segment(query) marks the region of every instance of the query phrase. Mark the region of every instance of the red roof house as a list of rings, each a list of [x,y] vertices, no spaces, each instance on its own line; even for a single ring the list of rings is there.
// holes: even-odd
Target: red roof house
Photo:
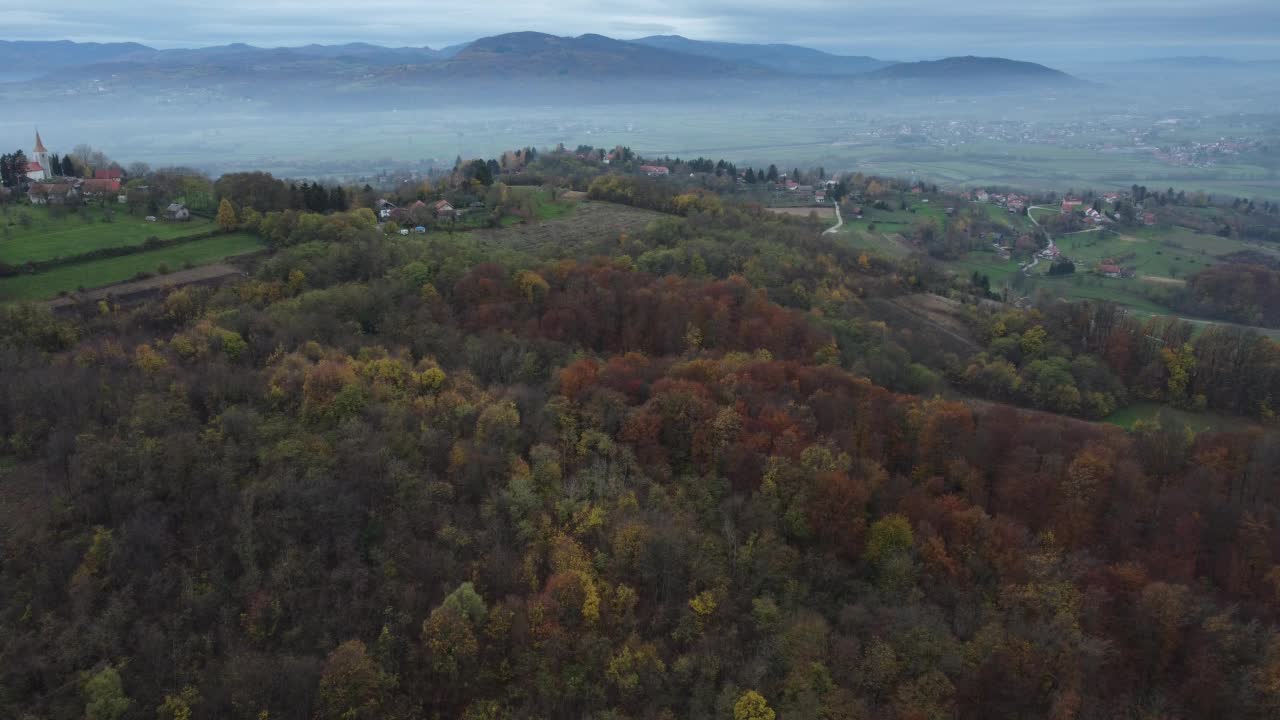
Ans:
[[[123,178],[123,173],[119,168],[95,169],[94,176],[94,180],[119,180]]]
[[[95,179],[83,180],[80,187],[85,194],[114,193],[118,193],[121,188],[121,183],[119,179]]]

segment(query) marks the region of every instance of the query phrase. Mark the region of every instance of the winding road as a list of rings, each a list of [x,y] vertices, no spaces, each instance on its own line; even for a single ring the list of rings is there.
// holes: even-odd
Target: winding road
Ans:
[[[838,201],[834,202],[835,210],[838,220],[837,224],[828,229],[823,232],[824,235],[836,233],[843,225],[843,221]]]
[[[1042,206],[1028,206],[1027,211],[1027,217],[1037,229],[1042,229],[1031,211],[1037,209],[1046,210],[1053,210]],[[1041,253],[1034,254],[1030,263],[1024,265],[1021,269],[1023,273],[1029,275],[1038,263]],[[1055,246],[1054,239],[1047,232],[1045,233],[1048,243],[1046,250],[1052,249]]]

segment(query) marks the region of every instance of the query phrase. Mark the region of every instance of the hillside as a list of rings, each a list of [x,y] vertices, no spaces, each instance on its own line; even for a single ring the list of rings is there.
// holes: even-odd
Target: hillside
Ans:
[[[437,65],[435,69],[448,75],[474,77],[498,77],[514,74],[528,76],[590,78],[640,76],[697,77],[764,75],[766,71],[729,62],[630,43],[592,34],[575,37],[564,37],[532,32],[519,32],[478,39],[459,51],[455,56]]]
[[[1034,92],[1047,85],[1071,83],[1069,76],[1039,65],[994,58],[954,58],[934,62],[891,65],[871,57],[834,55],[805,47],[701,42],[677,36],[657,36],[629,42],[594,34],[567,37],[535,32],[516,32],[482,38],[438,50],[427,47],[388,48],[364,43],[265,48],[241,43],[190,49],[157,50],[139,45],[81,47],[74,43],[48,43],[37,54],[51,61],[33,65],[33,52],[8,47],[9,55],[22,61],[0,71],[0,100],[32,106],[51,104],[65,110],[69,98],[94,104],[136,102],[185,107],[248,102],[283,108],[324,110],[392,104],[400,107],[484,104],[499,96],[511,102],[612,103],[638,100],[722,102],[754,98],[803,103],[844,90],[889,96],[926,88],[962,93],[988,92],[997,84],[1003,92]]]
[[[946,58],[940,60],[903,63],[892,65],[869,74],[870,78],[891,81],[949,82],[958,83],[1005,80],[1020,81],[1033,81],[1066,85],[1080,83],[1077,79],[1065,73],[1039,64],[1000,58],[966,56]]]
[[[216,186],[226,202],[244,209],[242,226],[270,247],[226,288],[170,288],[134,305],[98,296],[78,306],[0,305],[0,718],[58,720],[725,719],[1276,718],[1280,712],[1277,437],[1263,428],[1195,433],[1176,424],[1138,423],[1133,431],[1054,414],[1130,397],[1207,402],[1280,397],[1280,346],[1265,339],[1125,316],[1105,304],[1048,303],[1029,311],[975,298],[978,287],[915,258],[898,263],[862,253],[815,221],[764,212],[757,203],[698,187],[683,166],[661,181],[637,174],[638,157],[605,165],[549,150],[517,160],[555,188],[557,167],[592,168],[584,194],[486,183],[465,171],[389,195],[399,206],[444,198],[496,221],[474,232],[434,217],[427,233],[404,236],[378,223],[371,208],[318,214],[271,176],[224,176]],[[852,193],[884,195],[889,178],[842,176]]]
[[[811,75],[854,75],[873,71],[887,66],[891,63],[866,56],[842,56],[804,47],[785,44],[752,44],[698,41],[675,35],[641,37],[631,42],[647,46],[738,63],[744,63],[769,68],[780,72]]]

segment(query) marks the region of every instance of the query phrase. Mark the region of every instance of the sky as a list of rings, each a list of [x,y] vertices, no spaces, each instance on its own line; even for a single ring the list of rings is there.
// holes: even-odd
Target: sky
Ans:
[[[193,47],[240,42],[263,46],[365,42],[383,45],[441,47],[507,31],[532,30],[568,36],[591,32],[625,39],[654,34],[678,34],[695,39],[758,43],[777,42],[804,45],[842,54],[870,55],[891,60],[927,59],[960,54],[990,55],[1059,64],[1156,57],[1212,55],[1246,60],[1280,58],[1280,2],[1273,0],[972,0],[533,0],[424,1],[420,0],[125,0],[60,0],[54,3],[0,0],[0,40],[134,41],[160,48]]]

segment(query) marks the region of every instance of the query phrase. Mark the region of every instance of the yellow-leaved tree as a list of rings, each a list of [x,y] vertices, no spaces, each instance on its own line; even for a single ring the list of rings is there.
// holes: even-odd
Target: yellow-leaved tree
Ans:
[[[218,225],[223,232],[230,232],[236,229],[239,223],[235,209],[229,199],[223,198],[220,202],[216,217],[216,221]]]

